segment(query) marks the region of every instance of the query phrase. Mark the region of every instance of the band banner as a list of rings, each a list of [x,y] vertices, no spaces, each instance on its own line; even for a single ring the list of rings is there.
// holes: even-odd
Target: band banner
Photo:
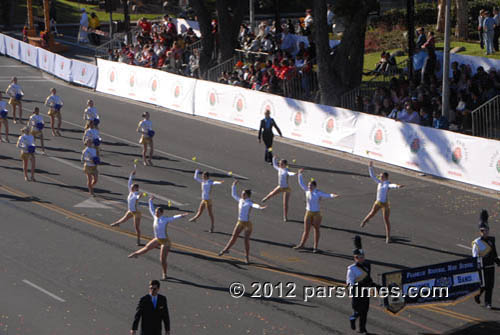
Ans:
[[[479,290],[482,282],[482,276],[478,268],[477,259],[472,257],[454,261],[386,273],[382,274],[382,287],[388,287],[390,291],[397,287],[402,295],[398,296],[391,296],[384,298],[384,305],[387,310],[393,313],[398,313],[407,307],[417,307],[421,305],[438,304],[454,304]]]
[[[20,41],[16,39],[9,36],[4,35],[6,54],[11,57],[19,60],[20,58],[20,54],[19,47]]]
[[[92,88],[95,88],[97,83],[97,66],[84,62],[76,60],[72,60],[71,70],[71,74],[72,82],[85,86]]]
[[[38,64],[40,69],[47,72],[51,74],[55,74],[55,54],[42,48],[37,48],[38,56]]]
[[[26,63],[35,67],[39,67],[38,64],[38,56],[37,47],[34,46],[24,42],[19,42],[20,50],[20,60],[25,63]]]

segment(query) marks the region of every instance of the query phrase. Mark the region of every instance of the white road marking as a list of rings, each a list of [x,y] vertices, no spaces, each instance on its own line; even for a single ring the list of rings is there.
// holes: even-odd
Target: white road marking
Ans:
[[[144,192],[157,198],[163,201],[168,202],[169,202],[177,207],[186,206],[190,204],[186,204],[180,203],[172,199],[167,198],[162,196],[155,193],[150,192],[146,190],[142,190],[141,192]],[[46,156],[46,157],[81,171],[82,167],[81,166],[63,159],[57,157],[53,157],[49,155]],[[100,175],[100,179],[104,178],[114,183],[124,187],[124,188],[128,188],[128,183],[123,182],[119,181],[112,177]]]
[[[460,244],[456,244],[457,246],[465,249],[472,250],[472,247],[467,246]]]
[[[203,163],[197,161],[193,161],[192,158],[186,158],[160,150],[155,148],[155,153],[159,152],[160,153],[166,156],[170,156],[175,158],[181,160],[201,166],[203,166],[209,169],[225,173],[225,174],[243,179],[247,180],[250,178],[234,173],[230,174],[228,173],[232,171],[222,169]],[[122,138],[100,131],[100,135],[104,135],[137,147],[143,147],[139,143],[130,141],[126,139]],[[79,128],[84,129],[81,125],[68,121],[63,120],[63,123],[67,123],[71,125]]]
[[[112,208],[96,201],[95,199],[91,198],[89,198],[75,205],[74,206],[74,207],[81,208],[89,208],[106,209],[110,209]]]
[[[33,283],[25,279],[23,279],[22,282],[46,294],[54,299],[59,301],[62,302],[66,302],[65,300],[54,294]]]

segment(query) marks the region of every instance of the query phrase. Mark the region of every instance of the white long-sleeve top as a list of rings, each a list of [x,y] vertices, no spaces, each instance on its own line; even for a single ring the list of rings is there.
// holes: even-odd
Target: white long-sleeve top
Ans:
[[[56,105],[58,105],[63,106],[63,102],[61,98],[59,96],[55,95],[50,95],[46,98],[45,105],[54,109]]]
[[[306,192],[306,210],[308,211],[315,212],[319,212],[320,210],[320,202],[321,198],[334,198],[336,194],[328,194],[321,191],[317,189],[310,191],[305,183],[304,183],[302,174],[298,173],[298,179],[300,187]]]
[[[7,102],[4,101],[0,101],[0,111],[4,110],[8,111],[7,106]]]
[[[133,212],[137,211],[138,203],[138,202],[140,198],[140,192],[134,192],[132,191],[133,179],[133,174],[130,174],[128,182],[129,194],[127,200],[128,206],[128,210],[132,212]]]
[[[7,87],[6,92],[10,97],[15,98],[16,95],[19,94],[24,95],[24,92],[23,92],[21,87],[17,84],[12,83]]]
[[[249,221],[250,213],[251,209],[253,208],[260,209],[264,209],[259,205],[254,203],[249,199],[244,199],[238,196],[237,192],[237,188],[235,184],[232,187],[232,197],[239,203],[238,206],[238,220],[241,221],[245,221],[243,222]]]
[[[199,177],[199,169],[195,169],[194,179],[200,183],[201,183],[202,199],[203,200],[210,200],[210,197],[212,185],[217,185],[222,184],[221,182],[217,181],[209,180],[211,179],[206,180],[206,181]]]
[[[90,147],[86,147],[82,152],[81,159],[81,161],[85,163],[88,166],[95,166],[94,160],[92,159],[97,156],[97,152],[95,148]]]
[[[38,131],[39,130],[36,126],[37,123],[41,123],[44,124],[44,121],[43,116],[35,114],[32,114],[29,119],[28,124],[31,130],[34,130]]]
[[[91,139],[92,141],[97,138],[98,139],[100,139],[100,135],[99,130],[94,128],[95,129],[90,128],[86,130],[83,137],[83,142],[85,143],[87,139]]]
[[[357,266],[357,262],[349,266],[347,272],[346,279],[346,283],[351,286],[353,286],[357,283],[364,279],[367,275],[367,273]]]
[[[377,190],[377,196],[376,200],[380,202],[385,203],[388,201],[388,193],[389,189],[395,189],[400,188],[400,186],[396,184],[392,184],[388,181],[383,181],[376,177],[373,170],[373,167],[369,167],[369,172],[371,179],[377,183],[378,183]]]
[[[273,166],[278,172],[278,183],[279,187],[283,188],[287,188],[288,186],[288,177],[296,175],[296,173],[292,172],[289,171],[288,168],[280,168],[277,161],[276,157],[273,156]]]
[[[84,120],[86,121],[90,120],[92,121],[98,118],[99,118],[99,116],[95,107],[87,107],[84,111]]]
[[[16,143],[17,148],[21,149],[23,153],[28,153],[28,147],[31,146],[35,146],[35,141],[33,136],[24,134],[19,137],[18,140],[17,145]]]
[[[149,210],[154,219],[153,227],[154,229],[154,234],[156,238],[163,239],[167,238],[167,229],[168,223],[173,221],[182,217],[182,215],[177,215],[170,217],[166,216],[162,216],[158,217],[155,214],[155,207],[152,199],[150,199],[149,202]]]
[[[152,130],[152,122],[149,120],[143,120],[139,122],[138,127],[138,131],[142,134],[146,136],[148,136],[148,131],[151,130]]]

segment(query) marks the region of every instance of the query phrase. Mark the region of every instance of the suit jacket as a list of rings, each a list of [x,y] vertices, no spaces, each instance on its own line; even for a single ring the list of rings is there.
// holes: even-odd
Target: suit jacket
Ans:
[[[261,120],[259,130],[258,137],[260,140],[261,136],[268,137],[272,137],[274,136],[272,128],[275,127],[280,135],[281,136],[282,135],[281,131],[277,125],[273,118],[270,118],[270,127],[266,127],[266,120],[265,118]]]
[[[170,321],[167,303],[167,299],[164,295],[157,294],[157,304],[155,309],[152,301],[152,297],[148,294],[141,298],[138,304],[132,327],[132,330],[137,330],[140,321],[142,318],[141,327],[141,335],[161,335],[162,331],[162,321],[166,331],[170,331]]]

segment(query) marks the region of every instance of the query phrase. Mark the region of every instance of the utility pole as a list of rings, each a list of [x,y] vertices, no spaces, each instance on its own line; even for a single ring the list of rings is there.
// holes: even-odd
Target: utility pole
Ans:
[[[413,63],[413,58],[415,46],[414,37],[415,28],[414,23],[414,0],[407,0],[407,18],[408,40],[408,75],[410,83],[413,79],[414,74]]]
[[[251,32],[254,33],[255,33],[255,15],[254,0],[249,0],[249,16]]]
[[[124,17],[124,27],[128,44],[130,44],[132,43],[132,39],[130,31],[130,18],[129,13],[128,0],[122,0],[123,9]]]
[[[444,49],[443,60],[443,76],[442,99],[442,115],[450,119],[449,96],[449,85],[450,51],[450,42],[451,24],[450,20],[451,0],[446,0],[445,19]]]

